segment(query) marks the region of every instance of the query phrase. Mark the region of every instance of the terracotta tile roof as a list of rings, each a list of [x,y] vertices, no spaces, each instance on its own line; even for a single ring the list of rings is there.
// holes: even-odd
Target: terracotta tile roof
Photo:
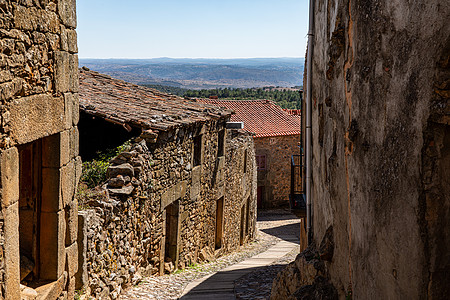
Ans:
[[[263,137],[301,134],[301,119],[297,116],[290,115],[272,101],[266,100],[227,100],[205,99],[197,99],[196,101],[201,103],[210,104],[229,109],[235,111],[235,115],[232,116],[230,121],[237,122],[244,122],[244,130],[253,133],[255,137]]]
[[[80,69],[80,109],[86,113],[104,118],[108,121],[126,126],[139,127],[144,129],[161,130],[166,130],[198,122],[204,122],[211,119],[227,118],[233,113],[229,110],[220,108],[210,105],[199,103],[181,98],[173,95],[162,93],[156,90],[136,85],[120,80],[114,79],[109,76],[92,71]]]

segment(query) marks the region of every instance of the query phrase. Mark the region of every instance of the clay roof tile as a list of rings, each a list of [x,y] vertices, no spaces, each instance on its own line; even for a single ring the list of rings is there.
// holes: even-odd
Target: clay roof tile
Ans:
[[[207,104],[200,103],[182,98],[177,96],[163,93],[156,90],[133,84],[120,80],[112,78],[110,76],[91,71],[80,69],[79,77],[80,81],[80,89],[79,93],[80,101],[80,109],[86,113],[100,117],[115,123],[146,129],[165,130],[214,119],[229,118],[232,113],[232,111]]]
[[[231,121],[236,122],[244,122],[244,130],[245,130],[254,134],[254,137],[265,137],[289,135],[296,135],[301,133],[301,120],[298,115],[290,115],[272,101],[268,100],[229,100],[207,99],[196,99],[197,103],[209,104],[226,109],[234,110],[235,114],[231,116]]]

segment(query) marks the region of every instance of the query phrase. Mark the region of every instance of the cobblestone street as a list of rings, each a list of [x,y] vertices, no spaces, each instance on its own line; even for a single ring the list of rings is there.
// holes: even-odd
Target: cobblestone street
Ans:
[[[269,249],[290,237],[291,241],[295,240],[288,253],[267,265],[243,270],[243,276],[234,282],[234,295],[225,299],[269,299],[273,279],[286,264],[294,260],[299,251],[298,245],[300,220],[287,210],[265,210],[258,212],[258,218],[257,225],[258,229],[256,241],[247,245],[242,246],[240,250],[209,263],[205,263],[193,266],[175,274],[163,276],[154,276],[145,278],[137,285],[123,292],[119,299],[179,299],[188,285],[209,275],[213,278],[216,273],[228,267],[236,265],[259,254],[263,255]],[[182,299],[195,299],[200,297],[188,292]]]

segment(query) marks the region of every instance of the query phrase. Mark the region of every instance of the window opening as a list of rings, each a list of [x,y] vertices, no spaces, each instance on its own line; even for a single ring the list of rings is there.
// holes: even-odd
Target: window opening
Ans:
[[[193,163],[194,167],[200,165],[201,165],[202,157],[202,135],[201,135],[194,137],[194,149],[193,154],[194,158],[193,159]]]
[[[217,156],[220,157],[220,156],[224,156],[225,137],[225,130],[220,130],[218,136],[218,152]]]
[[[264,155],[256,155],[256,158],[257,170],[265,170],[266,168],[266,156]]]
[[[248,153],[247,148],[244,153],[244,173],[247,173],[247,159]]]

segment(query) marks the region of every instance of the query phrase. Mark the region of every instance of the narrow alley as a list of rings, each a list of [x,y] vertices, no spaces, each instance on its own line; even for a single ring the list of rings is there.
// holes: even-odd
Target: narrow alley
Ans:
[[[299,233],[300,219],[293,215],[287,210],[277,209],[279,210],[263,210],[258,212],[257,225],[257,237],[255,242],[243,245],[240,250],[211,262],[198,265],[192,265],[184,270],[171,275],[161,276],[153,276],[142,279],[139,283],[122,293],[119,299],[181,299],[185,300],[192,299],[240,299],[269,299],[273,280],[279,271],[288,263],[294,260],[299,251]]]

